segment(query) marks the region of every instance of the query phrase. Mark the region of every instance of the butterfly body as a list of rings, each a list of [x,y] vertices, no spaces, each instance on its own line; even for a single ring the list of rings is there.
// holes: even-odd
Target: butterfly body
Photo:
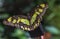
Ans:
[[[42,14],[45,13],[46,9],[47,9],[47,5],[45,4],[41,4],[36,7],[34,9],[31,16],[31,13],[29,13],[30,16],[19,15],[13,16],[6,19],[8,20],[4,20],[3,23],[6,25],[8,25],[20,28],[21,29],[28,31],[34,30],[35,29],[40,25],[41,21]],[[29,18],[30,17],[30,20]]]

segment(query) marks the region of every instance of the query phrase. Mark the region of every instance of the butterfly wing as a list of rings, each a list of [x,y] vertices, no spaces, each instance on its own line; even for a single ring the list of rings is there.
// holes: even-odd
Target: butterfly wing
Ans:
[[[38,6],[34,11],[33,15],[31,17],[29,21],[28,18],[29,17],[22,15],[21,15],[17,16],[19,15],[10,17],[8,19],[3,21],[4,24],[7,25],[14,26],[24,30],[29,31],[36,29],[40,24],[41,22],[41,18],[44,14],[48,6],[45,4],[42,4],[38,5]]]

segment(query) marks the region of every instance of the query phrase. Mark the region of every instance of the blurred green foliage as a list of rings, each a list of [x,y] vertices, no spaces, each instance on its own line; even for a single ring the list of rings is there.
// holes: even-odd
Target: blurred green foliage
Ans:
[[[43,25],[45,29],[46,27],[46,31],[50,32],[51,34],[52,32],[52,39],[60,39],[60,0],[42,0],[45,1],[46,1],[49,7],[45,15],[43,16],[44,20],[44,24]],[[6,3],[4,4],[3,4],[1,0],[0,1],[0,21],[1,21],[0,24],[0,39],[8,39],[6,34],[4,37],[4,34],[5,30],[6,32],[5,27],[9,27],[2,24],[3,21],[2,20],[3,20],[10,16],[11,15],[13,14],[6,12],[5,8],[3,8],[5,7],[1,5],[1,4],[6,5],[6,4],[7,3],[9,3],[11,6],[12,7],[11,3],[12,4],[13,3],[14,4],[13,0],[5,0],[6,2]],[[26,32],[19,29],[16,29],[15,27],[14,32],[13,30],[10,34],[12,35],[10,35],[11,37],[9,38],[13,39],[17,39],[18,38],[19,39],[28,39],[26,35],[25,36]],[[25,7],[23,10],[23,12],[29,12],[30,9],[31,11],[31,7],[32,8],[37,4],[42,2],[43,1],[41,0],[37,0],[33,1],[30,5],[30,6]],[[16,37],[16,38],[12,38],[15,37]],[[8,6],[9,6],[9,5],[8,4]],[[5,11],[4,12],[4,10],[5,10]],[[54,32],[55,32],[55,33],[54,34]]]
[[[15,29],[14,33],[12,33],[13,38],[14,37],[18,37],[20,39],[27,39],[27,38],[24,31],[23,31],[19,29]]]
[[[0,14],[0,19],[5,19],[9,17],[9,14],[5,13],[4,14]]]

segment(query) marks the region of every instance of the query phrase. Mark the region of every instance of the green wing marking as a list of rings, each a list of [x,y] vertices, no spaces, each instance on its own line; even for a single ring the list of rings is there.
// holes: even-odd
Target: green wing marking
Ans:
[[[29,20],[27,19],[21,19],[21,21],[23,24],[30,25]]]
[[[38,14],[34,13],[31,19],[31,24],[33,24],[35,22],[37,15]]]

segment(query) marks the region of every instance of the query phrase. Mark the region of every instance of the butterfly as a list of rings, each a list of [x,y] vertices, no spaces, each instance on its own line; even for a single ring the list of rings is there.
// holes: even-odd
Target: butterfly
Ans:
[[[37,28],[40,24],[42,20],[41,21],[42,17],[46,11],[48,7],[48,5],[43,3],[42,4],[38,4],[37,6],[33,8],[33,11],[32,9],[28,16],[22,15],[16,15],[9,17],[2,22],[6,25],[8,25],[14,27],[20,28],[20,29],[28,31],[31,31]]]

